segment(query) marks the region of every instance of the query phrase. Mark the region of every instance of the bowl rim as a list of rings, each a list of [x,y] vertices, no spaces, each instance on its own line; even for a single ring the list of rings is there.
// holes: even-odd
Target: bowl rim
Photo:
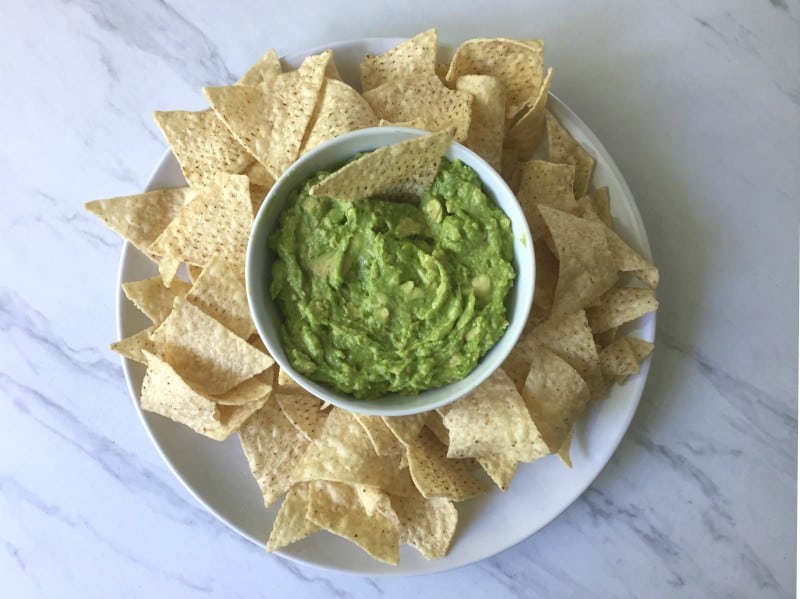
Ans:
[[[454,139],[444,155],[449,159],[462,161],[477,171],[484,191],[510,219],[514,238],[514,259],[516,276],[506,301],[514,294],[514,311],[503,334],[466,377],[444,386],[425,390],[416,395],[388,394],[373,400],[361,400],[349,395],[340,393],[312,380],[296,371],[286,356],[278,332],[265,308],[264,301],[270,294],[258,281],[268,277],[269,264],[263,266],[263,254],[268,237],[275,228],[287,196],[298,185],[326,166],[341,165],[343,161],[336,153],[336,149],[355,143],[359,148],[346,155],[345,160],[360,151],[369,151],[407,139],[430,134],[430,131],[404,126],[387,125],[360,129],[343,134],[322,143],[297,159],[275,182],[256,213],[248,242],[245,265],[246,292],[250,311],[257,332],[275,361],[301,388],[324,401],[352,412],[370,415],[399,416],[421,413],[443,407],[474,390],[498,368],[513,349],[522,333],[532,306],[536,274],[536,267],[532,237],[527,220],[517,197],[499,173],[479,155]],[[338,156],[319,164],[319,156],[327,154]],[[506,198],[506,208],[496,200],[503,194]],[[529,277],[520,270],[528,265]]]

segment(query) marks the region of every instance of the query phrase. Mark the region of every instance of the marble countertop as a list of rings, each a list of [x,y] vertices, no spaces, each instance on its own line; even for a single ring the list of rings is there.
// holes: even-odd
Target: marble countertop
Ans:
[[[800,217],[800,4],[795,0],[676,1],[648,2],[475,1],[466,10],[453,2],[317,1],[201,3],[184,0],[128,2],[34,0],[0,6],[0,178],[3,182],[0,221],[0,584],[7,597],[482,597],[788,597],[796,593],[798,242]],[[267,554],[207,514],[168,470],[136,417],[117,357],[106,348],[115,333],[115,285],[122,242],[82,208],[83,201],[140,192],[166,147],[150,115],[155,109],[204,108],[201,86],[231,81],[270,46],[282,54],[343,39],[411,35],[434,25],[449,44],[474,37],[544,38],[548,64],[555,68],[554,93],[583,118],[611,152],[637,199],[662,278],[656,348],[642,402],[617,452],[589,489],[556,520],[520,544],[472,566],[424,577],[356,577],[300,565]]]

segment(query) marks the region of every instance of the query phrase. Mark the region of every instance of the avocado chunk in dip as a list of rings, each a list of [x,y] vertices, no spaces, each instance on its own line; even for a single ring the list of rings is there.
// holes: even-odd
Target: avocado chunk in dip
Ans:
[[[517,275],[513,264],[513,234],[509,218],[484,194],[476,171],[461,162],[443,159],[431,188],[414,203],[378,198],[349,201],[311,196],[308,189],[330,173],[319,172],[291,195],[269,243],[278,255],[273,265],[270,292],[283,316],[281,337],[288,359],[299,373],[336,391],[369,400],[391,392],[410,395],[458,381],[470,373],[484,354],[499,340],[508,325],[505,299]]]

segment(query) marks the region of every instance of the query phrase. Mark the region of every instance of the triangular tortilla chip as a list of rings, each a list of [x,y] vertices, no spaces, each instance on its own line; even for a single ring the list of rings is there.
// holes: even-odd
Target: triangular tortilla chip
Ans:
[[[549,453],[530,415],[527,406],[508,375],[500,368],[473,391],[449,405],[442,420],[449,433],[448,458],[483,457],[501,455],[520,461],[530,462]]]
[[[141,363],[146,365],[146,358],[142,351],[144,349],[151,348],[149,339],[156,326],[151,326],[145,329],[111,344],[109,348],[124,357]]]
[[[547,137],[548,150],[547,159],[553,162],[571,164],[575,167],[574,194],[575,198],[579,198],[587,193],[594,169],[595,160],[573,137],[550,111],[546,111],[545,118],[545,125]]]
[[[405,450],[405,446],[397,437],[387,425],[382,417],[355,413],[354,415],[369,437],[377,454],[381,456],[396,456],[402,454]]]
[[[239,428],[239,437],[251,471],[261,490],[265,505],[267,508],[290,489],[290,474],[303,455],[309,443],[285,417],[274,398],[273,396]]]
[[[222,441],[241,426],[244,421],[264,404],[266,400],[254,401],[241,406],[232,406],[220,405],[208,396],[199,392],[192,387],[167,363],[145,349],[143,353],[147,361],[147,368],[142,386],[140,404],[143,410],[154,412],[190,427],[197,432],[215,440]]]
[[[419,495],[409,497],[391,497],[391,503],[398,518],[400,530],[400,542],[405,543],[415,548],[427,559],[438,559],[445,556],[451,544],[456,531],[458,520],[458,511],[451,500],[436,497],[427,499]]]
[[[473,97],[471,118],[467,137],[463,144],[475,152],[487,161],[496,171],[500,172],[502,168],[503,145],[505,130],[505,104],[504,93],[501,83],[494,77],[483,75],[464,75],[456,80],[456,90],[470,93]]]
[[[435,74],[437,47],[437,31],[433,29],[428,29],[382,54],[367,56],[360,64],[362,91],[366,92],[385,83],[407,78],[412,75],[423,76]]]
[[[363,94],[378,118],[399,124],[414,121],[417,127],[431,131],[439,131],[446,128],[455,127],[455,140],[462,141],[467,139],[471,117],[473,98],[470,93],[448,89],[434,73],[426,77],[419,77],[390,81]]]
[[[171,312],[175,298],[185,296],[190,287],[185,281],[175,280],[170,287],[165,287],[160,276],[146,279],[122,283],[122,288],[127,298],[155,324],[160,324]]]
[[[586,310],[590,327],[594,333],[599,333],[634,320],[657,309],[659,304],[655,297],[652,289],[633,287],[621,287],[612,289],[602,296],[596,304]]]
[[[549,67],[536,97],[531,104],[511,125],[506,133],[504,144],[505,148],[515,150],[521,160],[530,160],[534,154],[545,134],[545,115],[553,73],[553,69]]]
[[[529,374],[522,392],[535,423],[551,452],[558,452],[571,430],[574,423],[583,412],[590,399],[589,389],[584,380],[576,370],[555,354],[543,347],[537,346],[534,351]]]
[[[507,491],[516,472],[519,462],[516,460],[503,455],[495,455],[476,459],[478,463],[501,491]]]
[[[212,396],[223,393],[255,375],[264,371],[275,363],[270,356],[260,351],[192,304],[177,298],[172,312],[153,333],[151,339],[155,351],[197,389]]]
[[[502,84],[506,93],[506,113],[509,118],[513,117],[530,99],[536,97],[542,84],[543,68],[543,44],[539,41],[523,41],[500,38],[479,38],[466,41],[458,47],[452,59],[446,78],[448,82],[452,83],[465,74],[478,74],[495,76]]]
[[[378,119],[370,106],[358,92],[346,83],[333,79],[328,79],[325,83],[321,98],[316,109],[307,135],[300,152],[301,155],[328,140],[348,132],[378,125]]]
[[[531,160],[521,164],[520,182],[517,197],[529,224],[534,241],[543,238],[546,233],[546,226],[537,207],[542,204],[567,212],[574,210],[577,204],[573,194],[573,182],[575,173],[574,166],[539,160]]]
[[[253,219],[248,180],[246,176],[217,173],[214,178],[199,188],[197,197],[181,210],[148,249],[159,255],[205,267],[216,255],[220,255],[233,267],[243,269],[246,250]]]
[[[310,486],[310,492],[307,518],[318,526],[355,543],[377,560],[395,565],[399,562],[400,527],[397,516],[392,508],[388,496],[384,495],[382,509],[374,509],[370,515],[359,500],[358,495],[352,486],[343,483],[327,481],[314,481]]]
[[[308,509],[311,482],[303,481],[291,486],[280,508],[273,524],[267,544],[267,550],[273,552],[302,539],[321,529],[306,517]]]
[[[83,205],[85,209],[98,217],[109,227],[154,261],[158,261],[158,257],[150,251],[149,247],[181,210],[185,204],[194,197],[194,192],[189,187],[179,187],[147,192],[140,194],[91,201]]]
[[[186,299],[213,317],[226,327],[244,339],[249,338],[255,331],[255,326],[251,317],[243,274],[220,255],[216,255],[211,259],[186,295]]]
[[[553,300],[553,313],[557,315],[578,310],[594,302],[616,283],[618,274],[606,240],[605,227],[602,223],[580,218],[542,204],[539,209],[555,245],[559,260],[559,276]]]
[[[244,85],[256,87],[268,88],[281,73],[282,69],[278,55],[274,49],[269,49],[237,82],[238,85]]]
[[[322,403],[320,399],[302,390],[287,392],[283,389],[279,389],[275,395],[278,404],[286,417],[307,440],[315,440],[319,435],[329,412],[322,410]]]
[[[343,200],[358,200],[376,196],[397,196],[412,195],[418,197],[432,184],[443,156],[453,139],[451,130],[438,132],[420,136],[394,144],[381,147],[352,161],[325,178],[310,189],[310,195],[333,197]]]

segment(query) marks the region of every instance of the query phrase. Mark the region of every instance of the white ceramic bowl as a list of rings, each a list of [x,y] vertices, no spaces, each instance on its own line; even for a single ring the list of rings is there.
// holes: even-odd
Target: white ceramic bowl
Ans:
[[[276,256],[268,245],[268,239],[276,226],[289,194],[317,172],[341,164],[356,154],[403,141],[426,133],[420,130],[403,127],[375,127],[351,132],[324,143],[304,155],[283,174],[270,191],[256,216],[248,246],[246,264],[246,284],[251,313],[261,338],[276,361],[301,386],[323,400],[351,411],[384,416],[407,415],[431,410],[444,406],[472,390],[500,366],[519,338],[527,319],[532,302],[535,278],[535,262],[530,231],[518,201],[501,176],[479,156],[460,144],[452,143],[446,154],[447,159],[461,161],[474,169],[480,177],[485,192],[509,217],[513,228],[516,278],[506,301],[509,325],[501,338],[481,360],[474,370],[462,380],[412,396],[391,394],[372,400],[360,400],[334,391],[298,373],[292,366],[283,349],[279,332],[281,315],[269,292],[272,264]]]

